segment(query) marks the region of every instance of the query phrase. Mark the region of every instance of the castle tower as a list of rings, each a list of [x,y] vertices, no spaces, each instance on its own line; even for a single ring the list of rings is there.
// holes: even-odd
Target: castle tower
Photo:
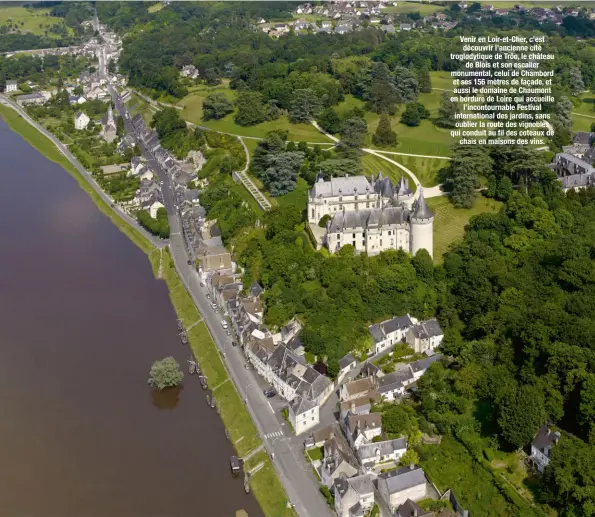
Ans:
[[[414,205],[413,210],[410,215],[411,236],[410,247],[411,254],[415,255],[419,249],[426,249],[432,258],[433,256],[433,225],[434,215],[425,200],[423,193],[423,188],[420,187],[420,197]]]

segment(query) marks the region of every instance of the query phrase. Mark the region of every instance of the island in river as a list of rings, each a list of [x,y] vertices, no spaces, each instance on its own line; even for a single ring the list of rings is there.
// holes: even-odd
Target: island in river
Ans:
[[[0,486],[0,516],[89,516],[132,517],[205,515],[218,517],[232,516],[242,507],[253,517],[263,515],[253,495],[245,495],[241,478],[231,478],[229,458],[234,452],[217,414],[206,406],[197,378],[186,376],[182,390],[156,395],[145,384],[152,361],[172,354],[183,366],[190,352],[180,343],[176,329],[176,317],[164,283],[155,279],[145,254],[106,218],[67,172],[41,155],[0,119],[0,176],[4,184],[0,192],[0,266],[3,272],[0,281],[0,392]]]

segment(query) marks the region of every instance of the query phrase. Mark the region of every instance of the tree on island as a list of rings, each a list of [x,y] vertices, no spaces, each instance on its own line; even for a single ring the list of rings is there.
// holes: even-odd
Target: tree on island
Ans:
[[[380,119],[377,129],[372,138],[374,145],[381,146],[392,146],[396,145],[397,141],[397,136],[396,132],[392,130],[389,117],[386,113],[383,113]]]
[[[178,386],[182,382],[183,376],[178,363],[173,357],[168,357],[154,362],[150,371],[150,378],[147,380],[149,385],[158,390],[163,390],[167,388]]]

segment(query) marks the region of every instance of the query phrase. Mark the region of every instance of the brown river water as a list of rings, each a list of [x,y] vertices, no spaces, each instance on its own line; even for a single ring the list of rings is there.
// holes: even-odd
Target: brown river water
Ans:
[[[104,216],[68,173],[43,156],[0,121],[0,517],[191,517],[235,517],[235,511],[244,508],[251,517],[263,516],[253,496],[244,493],[242,479],[231,477],[229,459],[233,452],[218,415],[207,406],[197,378],[187,376],[188,348],[178,340],[175,314],[164,283],[154,279],[148,258]],[[170,355],[175,356],[185,371],[184,388],[154,397],[146,382],[152,361]]]

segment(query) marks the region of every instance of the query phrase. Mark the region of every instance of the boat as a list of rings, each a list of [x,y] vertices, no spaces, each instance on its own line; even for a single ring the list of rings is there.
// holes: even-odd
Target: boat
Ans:
[[[183,324],[182,319],[177,319],[177,327],[178,331],[182,331],[183,329]]]
[[[230,465],[232,473],[234,476],[239,474],[240,472],[240,463],[239,459],[235,456],[231,456],[230,461]]]
[[[244,488],[246,493],[249,493],[250,491],[249,474],[247,473],[245,473],[244,478]]]
[[[214,396],[212,396],[211,399],[210,406],[211,408],[215,408],[216,406],[216,401]]]
[[[208,388],[207,381],[206,377],[201,375],[200,377],[200,381],[202,388],[206,390]]]
[[[191,375],[195,373],[196,369],[196,364],[192,361],[188,361],[189,369],[189,374]]]
[[[187,336],[185,332],[182,332],[180,335],[182,344],[187,344],[188,342]]]
[[[230,440],[230,435],[229,430],[225,429],[225,433],[227,440]]]
[[[211,403],[211,399],[210,394],[207,393],[206,397],[207,405],[209,405],[210,406],[212,402]]]

